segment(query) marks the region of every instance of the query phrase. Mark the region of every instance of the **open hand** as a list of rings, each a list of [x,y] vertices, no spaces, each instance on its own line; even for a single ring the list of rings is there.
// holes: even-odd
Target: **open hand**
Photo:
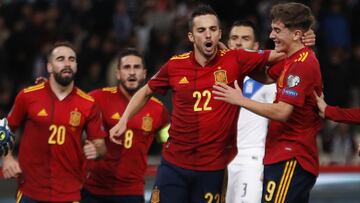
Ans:
[[[301,39],[302,43],[306,46],[314,46],[316,41],[316,36],[313,30],[311,28],[310,30],[303,34],[302,38]]]
[[[5,179],[16,178],[22,173],[22,171],[19,164],[17,160],[15,160],[13,156],[10,154],[5,157],[4,157],[3,161],[2,172]]]
[[[243,103],[241,102],[244,98],[243,94],[242,96],[242,91],[239,86],[237,80],[235,80],[234,83],[234,88],[231,87],[226,84],[222,83],[218,83],[213,86],[214,90],[213,89],[212,93],[217,96],[214,96],[214,99],[224,101],[231,104],[237,105],[241,105]]]

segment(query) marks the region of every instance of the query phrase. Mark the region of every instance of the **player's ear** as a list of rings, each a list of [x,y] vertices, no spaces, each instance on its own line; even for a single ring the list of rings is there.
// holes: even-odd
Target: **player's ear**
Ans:
[[[301,40],[302,35],[303,37],[303,32],[300,30],[294,30],[293,35],[293,40],[296,41]]]
[[[47,69],[48,73],[52,73],[53,71],[52,65],[49,63],[47,63]]]
[[[115,76],[117,80],[120,80],[121,76],[120,78],[120,68],[121,67],[117,66],[115,72]]]
[[[259,42],[254,42],[254,50],[258,50],[260,47]]]
[[[143,75],[144,79],[146,78],[147,74],[147,69],[144,69]]]
[[[194,41],[193,33],[192,32],[188,32],[188,38],[191,43],[195,42]]]

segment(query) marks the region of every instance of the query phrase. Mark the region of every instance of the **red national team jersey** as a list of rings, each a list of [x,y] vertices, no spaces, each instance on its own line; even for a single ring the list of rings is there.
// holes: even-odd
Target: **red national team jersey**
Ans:
[[[251,52],[242,50],[233,50],[231,51],[219,50],[215,58],[203,67],[196,62],[193,52],[186,53],[178,56],[172,57],[148,83],[149,87],[155,92],[162,93],[171,88],[172,92],[172,99],[173,103],[172,122],[169,132],[170,136],[163,148],[163,158],[179,167],[195,170],[217,170],[224,169],[229,162],[233,159],[237,151],[236,144],[237,120],[239,111],[239,107],[218,100],[214,100],[212,95],[213,85],[217,82],[222,82],[234,86],[233,83],[235,79],[241,84],[245,76],[255,68],[265,66],[269,55],[268,51]]]
[[[130,119],[127,126],[128,128],[122,136],[122,145],[118,145],[110,141],[108,137],[105,139],[107,148],[107,153],[104,159],[92,163],[89,176],[85,183],[84,187],[92,193],[99,195],[144,195],[145,174],[147,166],[147,154],[156,132],[166,125],[169,121],[168,113],[162,103],[155,98],[151,98],[141,111],[137,113],[134,117]],[[108,132],[119,120],[129,101],[116,86],[115,87],[105,88],[91,92],[91,94],[99,104],[102,112],[105,127]]]
[[[275,68],[269,69],[269,75],[277,80],[277,91],[275,103],[281,101],[293,105],[294,109],[287,122],[273,121],[270,122],[266,142],[264,164],[272,164],[281,161],[290,159],[294,157],[298,160],[302,167],[313,174],[318,176],[318,154],[316,140],[316,136],[319,130],[322,126],[322,121],[317,112],[317,107],[315,98],[313,94],[314,89],[319,93],[322,91],[322,81],[319,64],[313,51],[309,48],[305,47],[295,53],[285,60],[283,69]]]
[[[360,108],[341,108],[333,106],[328,105],[325,110],[325,118],[328,119],[338,122],[340,122],[352,124],[360,124]]]
[[[19,151],[19,164],[23,172],[19,179],[19,189],[26,195],[36,200],[49,202],[58,201],[71,201],[80,200],[80,191],[83,181],[83,163],[85,159],[83,152],[82,135],[84,128],[87,133],[87,139],[91,140],[105,137],[105,133],[102,127],[99,108],[96,106],[93,98],[75,87],[69,95],[60,101],[52,91],[48,82],[29,87],[21,91],[17,96],[13,107],[8,117],[9,124],[13,130],[21,126],[24,126],[23,134],[21,140]]]

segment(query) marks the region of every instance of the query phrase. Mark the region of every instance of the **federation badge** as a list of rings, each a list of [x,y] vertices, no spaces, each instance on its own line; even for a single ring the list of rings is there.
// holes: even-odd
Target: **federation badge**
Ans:
[[[222,69],[215,71],[214,74],[215,79],[215,83],[223,83],[227,84],[228,83],[227,78],[226,70],[220,70]]]
[[[141,127],[144,131],[149,132],[152,130],[153,118],[148,114],[142,118],[142,123]]]
[[[160,191],[157,186],[155,186],[152,191],[151,198],[150,202],[153,203],[159,203],[160,201]]]
[[[76,127],[80,125],[81,118],[81,114],[78,110],[77,107],[75,110],[70,112],[70,117],[69,124],[74,127]]]
[[[290,88],[297,86],[300,82],[300,77],[295,75],[289,75],[287,79],[287,86]]]

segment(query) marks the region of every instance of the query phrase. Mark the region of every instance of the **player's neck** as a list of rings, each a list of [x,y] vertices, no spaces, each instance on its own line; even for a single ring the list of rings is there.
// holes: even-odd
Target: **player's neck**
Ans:
[[[196,61],[203,67],[207,64],[214,58],[215,58],[215,57],[217,53],[217,48],[216,51],[210,56],[206,56],[199,51],[195,49],[194,50],[194,56]]]
[[[301,49],[305,47],[300,41],[299,42],[295,42],[290,45],[288,51],[287,50],[286,54],[288,57],[292,55]]]
[[[123,95],[129,100],[130,100],[133,95],[134,94],[131,94],[127,91],[126,91],[122,85],[119,85],[119,88]]]
[[[55,79],[51,78],[50,78],[49,82],[50,86],[51,89],[56,96],[59,100],[62,100],[72,92],[74,86],[74,82],[73,81],[68,85],[67,86],[63,86],[56,82]]]

